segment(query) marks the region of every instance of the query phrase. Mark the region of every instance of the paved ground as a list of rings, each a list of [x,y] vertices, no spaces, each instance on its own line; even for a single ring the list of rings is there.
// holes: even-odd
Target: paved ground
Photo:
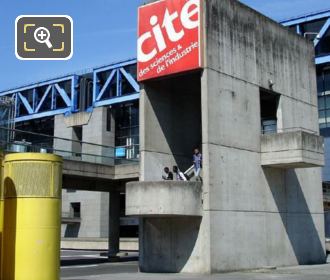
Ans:
[[[137,253],[129,253],[128,256],[124,256],[121,258],[123,262],[109,263],[107,257],[101,255],[107,252],[93,251],[85,251],[65,250],[61,250],[61,279],[103,279],[97,277],[108,274],[130,273],[134,274],[138,272],[137,257]],[[105,279],[109,279],[107,276]]]
[[[138,273],[137,253],[130,253],[126,256],[122,256],[122,262],[116,263],[108,263],[106,257],[100,256],[100,252],[86,251],[73,251],[63,250],[61,253],[61,280],[89,280],[93,279],[100,280],[147,280],[151,279],[168,280],[195,280],[199,279],[212,280],[295,280],[330,280],[330,256],[328,259],[329,263],[327,265],[294,267],[290,268],[283,268],[272,270],[263,270],[244,272],[220,274],[210,276],[204,275],[176,274],[152,274]]]

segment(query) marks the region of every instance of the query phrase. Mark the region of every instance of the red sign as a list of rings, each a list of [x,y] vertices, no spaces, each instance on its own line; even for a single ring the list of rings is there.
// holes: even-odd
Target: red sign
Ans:
[[[187,71],[200,68],[201,66],[200,28],[201,8],[201,0],[162,0],[140,7],[138,14],[138,70],[137,68],[138,81],[143,81],[149,79]]]

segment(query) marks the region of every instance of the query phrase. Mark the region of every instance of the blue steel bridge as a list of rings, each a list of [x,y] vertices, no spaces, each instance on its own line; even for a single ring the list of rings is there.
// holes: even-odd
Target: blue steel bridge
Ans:
[[[2,148],[10,152],[27,151],[40,152],[49,152],[59,154],[65,158],[112,165],[116,163],[129,163],[137,160],[139,152],[138,111],[139,85],[136,80],[136,60],[133,59],[111,64],[27,85],[0,92],[0,137]],[[82,132],[77,131],[77,138],[67,138],[54,132],[54,116],[61,115],[68,117],[81,113],[92,113],[97,107],[118,108],[116,116],[116,125],[112,129],[116,135],[116,139],[112,145],[101,143],[96,139],[89,141],[82,139]],[[80,151],[64,148],[72,146],[80,147]],[[103,152],[93,153],[96,149]]]
[[[136,80],[136,59],[125,61],[95,68],[80,72],[24,86],[0,92],[0,97],[11,97],[15,102],[15,123],[62,114],[66,115],[84,111],[90,112],[96,107],[111,105],[136,100],[139,98],[139,85]]]

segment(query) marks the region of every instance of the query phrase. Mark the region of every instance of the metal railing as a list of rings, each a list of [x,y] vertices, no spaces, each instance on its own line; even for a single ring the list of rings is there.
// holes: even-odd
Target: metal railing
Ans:
[[[4,127],[0,127],[0,146],[6,153],[25,152],[33,152],[50,153],[59,155],[66,159],[109,165],[126,164],[138,163],[139,159],[139,145],[133,145],[117,147],[110,146],[99,144],[60,137],[57,137],[45,134]],[[116,156],[119,148],[121,151],[120,156]],[[7,134],[11,135],[10,139],[8,140]],[[131,153],[133,149],[135,153]]]
[[[261,134],[275,134],[292,132],[296,132],[301,131],[306,132],[308,133],[317,135],[318,133],[318,131],[316,131],[302,127],[298,127],[284,128],[281,129],[276,126],[273,126],[269,127],[262,127]]]
[[[330,202],[330,189],[326,189],[323,193],[324,200],[328,202]]]

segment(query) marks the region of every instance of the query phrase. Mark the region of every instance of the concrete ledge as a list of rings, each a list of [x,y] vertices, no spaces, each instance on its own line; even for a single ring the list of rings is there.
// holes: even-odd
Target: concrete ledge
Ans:
[[[87,250],[108,250],[108,239],[104,238],[62,238],[61,241],[61,249]],[[121,238],[120,241],[120,250],[123,251],[138,251],[139,249],[139,245],[138,238]]]
[[[199,182],[190,182],[168,181],[162,181],[158,182],[131,182],[126,185],[126,215],[135,216],[156,216],[154,217],[164,216],[168,217],[173,216],[202,216],[202,199],[201,195],[202,191],[202,184]]]
[[[261,137],[261,162],[262,166],[267,166],[283,168],[303,168],[324,166],[324,157],[323,138],[321,136],[303,131],[294,131],[296,132],[291,132],[263,135]]]

